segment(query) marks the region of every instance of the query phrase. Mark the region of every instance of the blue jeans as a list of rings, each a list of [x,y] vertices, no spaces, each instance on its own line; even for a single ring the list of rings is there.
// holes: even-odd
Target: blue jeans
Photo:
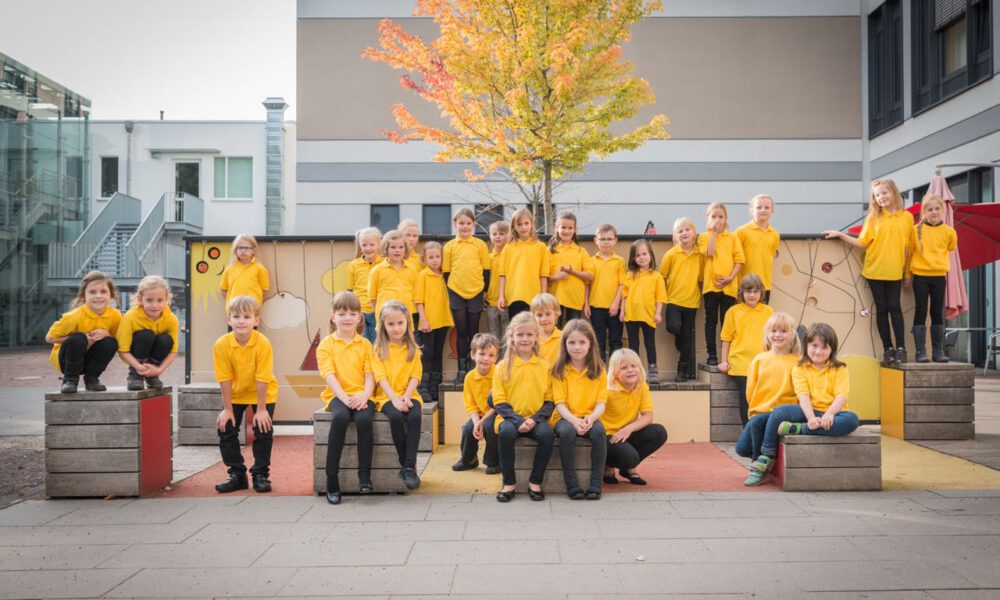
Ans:
[[[743,430],[736,444],[735,450],[738,455],[751,458],[751,460],[755,460],[761,454],[761,447],[769,417],[773,413],[763,413],[750,417]]]
[[[773,457],[777,455],[778,438],[777,429],[781,422],[786,421],[804,423],[808,420],[798,404],[778,406],[771,414],[766,426],[760,453]],[[851,411],[841,411],[835,415],[832,427],[828,430],[820,428],[813,430],[803,427],[802,434],[808,435],[845,436],[854,431],[859,425],[859,418]],[[821,417],[823,412],[814,410],[816,417]]]
[[[374,312],[370,313],[363,313],[365,326],[364,329],[363,337],[373,344],[374,344],[376,336],[376,320]]]

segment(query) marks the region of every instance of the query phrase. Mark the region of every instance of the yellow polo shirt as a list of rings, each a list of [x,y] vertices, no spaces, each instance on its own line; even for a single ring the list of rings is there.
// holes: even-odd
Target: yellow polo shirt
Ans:
[[[116,334],[119,352],[129,352],[131,347],[132,339],[135,332],[149,330],[158,335],[165,333],[169,335],[173,341],[171,352],[177,352],[179,336],[179,323],[177,317],[173,314],[168,305],[164,306],[162,314],[158,319],[154,320],[149,317],[141,305],[137,305],[129,309],[122,318]]]
[[[46,336],[51,338],[60,337],[66,337],[75,333],[88,333],[96,329],[103,329],[109,332],[112,336],[116,336],[122,320],[122,315],[118,309],[107,305],[104,312],[99,315],[93,312],[88,306],[84,304],[63,314],[61,318],[51,325]],[[57,372],[61,372],[59,365],[58,356],[61,343],[55,343],[50,353],[50,362]]]
[[[594,265],[586,251],[574,242],[568,246],[561,244],[555,245],[555,251],[550,258],[550,275],[558,272],[564,265],[568,265],[574,270],[594,273]],[[581,310],[584,304],[586,283],[577,276],[570,274],[567,278],[557,281],[550,281],[549,290],[559,301],[560,305],[577,310]]]
[[[909,242],[910,256],[909,273],[929,277],[936,276],[945,276],[951,270],[950,253],[957,248],[957,234],[952,227],[942,222],[941,224],[934,226],[924,223],[923,226],[915,225],[912,230]]]
[[[417,312],[413,296],[418,274],[415,270],[406,264],[399,268],[393,267],[387,259],[372,268],[369,275],[368,288],[369,302],[376,302],[375,312],[376,316],[380,313],[383,304],[389,300],[397,300],[406,305],[408,310],[411,314]]]
[[[752,220],[736,229],[736,234],[742,245],[746,261],[740,272],[741,279],[751,273],[757,274],[763,282],[766,290],[770,290],[772,286],[772,273],[773,261],[780,242],[780,235],[772,225],[768,224],[767,229],[762,229]]]
[[[765,333],[764,329],[767,321],[773,314],[773,308],[760,301],[753,309],[743,303],[737,303],[726,312],[721,333],[721,341],[730,342],[728,360],[730,367],[728,375],[745,376],[750,362],[755,356],[763,351]]]
[[[506,360],[499,362],[494,369],[492,390],[494,407],[505,403],[510,405],[514,412],[525,418],[530,418],[540,410],[545,402],[552,400],[552,383],[550,362],[538,356],[533,356],[527,361],[514,354],[510,377],[506,380],[507,371]],[[504,419],[498,415],[495,422],[495,431],[499,432],[499,425]]]
[[[895,281],[903,279],[907,248],[914,223],[913,214],[902,209],[893,213],[884,212],[880,217],[870,214],[866,219],[858,240],[866,249],[861,275],[869,280]]]
[[[791,372],[800,359],[797,354],[777,355],[770,351],[766,351],[753,358],[748,366],[746,393],[749,406],[748,416],[771,413],[777,407],[783,405],[793,405],[798,403],[792,383]]]
[[[498,302],[500,285],[499,284],[500,273],[501,253],[494,250],[490,252],[490,278],[489,285],[486,296],[487,305],[496,307]]]
[[[425,315],[432,329],[454,326],[454,321],[450,310],[448,292],[443,276],[432,271],[429,267],[425,267],[418,275],[413,298],[415,304],[423,304]]]
[[[601,418],[608,436],[612,436],[624,427],[637,420],[640,414],[654,411],[648,384],[643,381],[638,382],[632,391],[624,390],[616,380],[613,388],[608,390],[607,403],[605,411]]]
[[[373,311],[371,300],[368,294],[368,283],[371,270],[378,264],[383,261],[383,257],[377,256],[375,260],[369,263],[364,257],[357,257],[349,263],[348,270],[348,276],[346,288],[356,294],[360,301],[363,313],[372,313]]]
[[[663,277],[655,270],[627,272],[623,286],[623,296],[625,300],[625,317],[627,321],[641,321],[655,328],[654,316],[657,303],[667,304],[668,300],[666,289]]]
[[[699,282],[704,266],[704,256],[698,252],[697,244],[693,247],[690,253],[686,252],[680,244],[676,244],[663,255],[659,268],[659,272],[666,281],[666,291],[669,303],[682,307],[697,309],[701,300],[701,290]]]
[[[271,404],[277,401],[278,383],[273,371],[273,351],[269,340],[258,331],[252,331],[250,337],[245,345],[241,345],[237,339],[235,332],[230,332],[217,339],[213,347],[213,355],[216,381],[222,383],[230,380],[232,387],[232,404],[252,405],[257,403],[257,382],[267,383],[266,403]]]
[[[579,419],[593,413],[598,403],[606,403],[608,399],[606,371],[602,368],[598,377],[594,379],[588,378],[586,369],[579,371],[571,364],[566,364],[562,379],[553,376],[552,387],[553,400],[555,404],[566,404],[570,412]],[[553,425],[561,419],[557,410],[553,415],[552,423]]]
[[[551,364],[554,364],[559,355],[562,333],[560,329],[555,327],[549,337],[539,340],[540,351],[539,355]]]
[[[541,292],[540,277],[548,277],[550,270],[550,252],[546,245],[536,240],[522,241],[518,240],[507,243],[502,251],[500,264],[499,275],[505,277],[505,301],[508,306],[513,303],[519,301],[530,303],[533,298]]]
[[[220,289],[226,292],[226,306],[235,297],[244,295],[253,297],[260,306],[263,302],[263,295],[269,288],[269,275],[267,269],[258,261],[257,257],[253,257],[248,264],[244,265],[238,261],[225,267],[220,282]]]
[[[388,353],[383,361],[373,349],[371,360],[371,368],[376,385],[373,399],[376,405],[376,410],[380,411],[390,399],[379,383],[387,380],[392,390],[398,395],[402,395],[406,390],[411,379],[420,380],[422,375],[422,369],[421,354],[419,349],[415,352],[412,360],[407,359],[408,350],[405,345],[390,343],[388,345]],[[411,399],[422,404],[422,399],[419,392],[415,391]]]
[[[442,273],[450,273],[447,284],[448,288],[463,298],[468,299],[472,298],[481,292],[484,287],[484,271],[491,269],[491,263],[489,249],[485,242],[478,238],[471,236],[463,240],[457,237],[446,243],[443,249]]]
[[[330,333],[320,343],[316,352],[319,371],[324,384],[328,375],[334,374],[346,394],[354,395],[364,391],[366,374],[373,373],[372,364],[372,344],[357,333],[348,343],[338,337],[336,333]],[[330,388],[325,386],[321,394],[324,403],[327,408],[334,395]]]
[[[792,370],[792,381],[796,397],[806,393],[809,397],[815,411],[825,412],[839,395],[848,398],[850,389],[848,368],[846,366],[834,367],[829,366],[818,369],[808,362],[804,365],[797,365]],[[846,401],[841,410],[848,410]]]
[[[591,307],[606,309],[610,308],[618,291],[624,280],[626,269],[625,259],[615,253],[606,259],[597,252],[591,259],[594,267],[594,279],[591,285],[589,302]]]
[[[488,398],[492,389],[492,384],[496,365],[492,365],[486,375],[481,375],[476,367],[468,372],[464,380],[463,389],[463,401],[465,409],[467,413],[478,413],[481,417],[492,408],[488,404]]]
[[[425,267],[421,254],[416,250],[415,250],[410,253],[408,257],[404,259],[403,263],[412,268],[417,273]]]
[[[742,264],[746,261],[742,246],[738,237],[727,230],[716,236],[714,257],[708,257],[708,246],[710,234],[706,232],[698,235],[698,251],[705,257],[702,289],[702,293],[716,292],[720,291],[733,298],[737,297],[738,289],[738,277],[735,278],[721,290],[715,287],[715,277],[728,277],[737,264]]]

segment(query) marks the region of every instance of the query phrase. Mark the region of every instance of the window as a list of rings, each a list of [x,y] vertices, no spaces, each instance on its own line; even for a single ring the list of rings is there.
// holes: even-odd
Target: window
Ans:
[[[422,224],[421,233],[431,235],[447,235],[451,233],[451,205],[424,205],[422,208]]]
[[[175,192],[178,194],[183,193],[187,193],[194,196],[200,196],[200,162],[177,162],[175,165]]]
[[[115,194],[118,190],[119,175],[118,168],[119,160],[116,155],[115,157],[101,157],[101,177],[100,186],[102,198],[109,198]]]
[[[370,210],[370,223],[372,227],[376,227],[383,233],[391,229],[396,227],[400,220],[399,204],[383,204],[381,205],[371,205]]]
[[[868,50],[869,137],[871,137],[903,121],[902,26],[901,0],[888,0],[868,17]]]
[[[504,208],[502,204],[476,204],[474,209],[476,217],[476,233],[481,234],[488,234],[490,226],[495,222],[504,221]]]
[[[912,22],[913,84],[914,112],[919,112],[988,78],[992,72],[992,41],[991,0],[912,0],[913,15]]]
[[[252,157],[221,157],[215,159],[214,198],[249,199],[253,197],[252,190]]]

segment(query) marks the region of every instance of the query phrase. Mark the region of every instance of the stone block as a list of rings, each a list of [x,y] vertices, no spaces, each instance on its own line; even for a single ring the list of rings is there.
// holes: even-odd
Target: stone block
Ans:
[[[710,393],[710,404],[712,408],[721,407],[739,407],[739,396],[737,390],[717,390],[713,389]]]
[[[46,401],[45,406],[45,423],[49,425],[121,424],[134,424],[139,422],[139,403],[134,401]]]
[[[139,424],[126,424],[124,425],[46,425],[45,432],[46,448],[82,449],[97,448],[139,448]]]
[[[791,444],[784,447],[786,463],[799,468],[828,468],[881,467],[881,448],[879,444],[859,443],[861,444]]]
[[[970,387],[963,388],[904,388],[904,402],[905,406],[918,405],[973,405],[975,398],[975,389]]]
[[[904,403],[904,418],[906,423],[966,423],[974,421],[974,405],[970,404],[954,405],[910,405]]]
[[[740,412],[738,407],[724,407],[716,408],[714,407],[710,409],[712,425],[738,425],[742,428],[742,422],[740,416]]]
[[[712,424],[710,427],[710,438],[712,442],[735,442],[738,440],[743,428],[741,425],[731,425],[733,424],[720,425]]]
[[[50,497],[96,497],[119,496],[138,496],[141,492],[139,472],[124,472],[122,473],[47,473],[46,478],[46,494]]]
[[[916,423],[906,422],[904,426],[904,439],[911,440],[970,440],[975,438],[975,424],[971,422],[959,423]]]
[[[185,394],[183,393],[178,395],[178,406],[179,410],[213,410],[217,412],[222,410],[223,405],[221,392],[213,394],[206,393],[192,394]]]
[[[178,413],[178,422],[179,428],[188,428],[193,427],[197,428],[210,427],[215,428],[220,410],[180,410]]]
[[[847,436],[793,435],[782,438],[774,476],[777,483],[786,491],[868,491],[881,489],[881,437],[877,434],[860,430]]]
[[[111,472],[138,472],[140,468],[140,454],[138,449],[48,449],[46,453],[46,473],[88,473]]]
[[[863,468],[826,468],[822,469],[806,468],[799,469],[786,467],[783,490],[788,491],[876,491],[881,490],[881,467],[865,467]]]

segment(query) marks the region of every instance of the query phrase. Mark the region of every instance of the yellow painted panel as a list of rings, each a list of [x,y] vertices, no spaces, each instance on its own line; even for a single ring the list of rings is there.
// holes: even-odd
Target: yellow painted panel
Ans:
[[[439,444],[439,423],[440,407],[438,410],[434,411],[432,419],[432,446],[431,450],[432,454],[436,449]]]
[[[458,445],[461,441],[461,429],[468,419],[468,415],[465,411],[463,400],[463,393],[460,391],[444,391],[439,393],[439,396],[443,398],[441,404],[444,410],[444,439],[443,443],[447,445]]]
[[[884,490],[912,489],[921,490],[946,489],[1000,489],[1000,471],[907,442],[882,436],[882,474]]]
[[[848,366],[850,381],[851,393],[849,399],[849,410],[857,414],[862,421],[875,421],[880,420],[880,376],[881,362],[869,356],[853,355],[840,357],[842,361]]]
[[[883,434],[903,440],[904,431],[903,378],[903,371],[896,369],[880,368],[881,423],[881,428]]]
[[[651,395],[654,408],[654,422],[662,424],[668,429],[668,443],[710,442],[710,403],[708,391],[652,391]]]

